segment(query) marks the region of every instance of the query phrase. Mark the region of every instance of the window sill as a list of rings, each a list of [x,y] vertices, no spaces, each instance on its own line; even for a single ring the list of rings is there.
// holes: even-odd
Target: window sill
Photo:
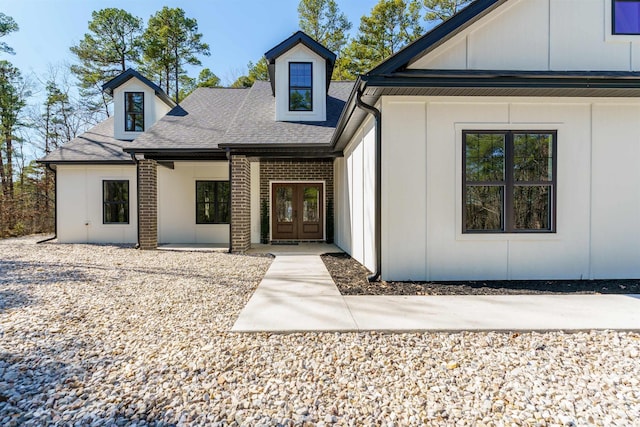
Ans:
[[[464,233],[458,232],[456,236],[456,240],[461,241],[557,241],[561,240],[561,235],[556,232],[526,233]]]

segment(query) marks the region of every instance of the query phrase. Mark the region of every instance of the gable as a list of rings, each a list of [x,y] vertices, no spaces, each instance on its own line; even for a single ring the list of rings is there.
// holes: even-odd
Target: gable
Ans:
[[[326,61],[314,51],[302,44],[298,44],[277,58],[275,62],[275,101],[276,107],[275,116],[275,120],[280,121],[326,121],[326,99],[327,89],[325,77],[326,73]],[[296,63],[301,63],[310,64],[311,70],[311,91],[312,95],[311,100],[312,107],[310,111],[290,111],[289,102],[290,80],[289,82],[290,71],[289,66]]]
[[[326,62],[325,68],[326,76],[326,88],[328,89],[336,59],[336,54],[332,52],[302,31],[297,32],[265,53],[264,56],[268,63],[268,70],[274,95],[275,95],[276,69],[275,65],[278,58],[299,45],[303,45],[310,51],[321,58]]]
[[[133,140],[142,133],[135,131],[127,131],[125,128],[126,115],[125,110],[125,98],[127,93],[143,93],[143,109],[142,114],[144,118],[143,123],[144,123],[143,130],[147,130],[157,121],[163,116],[171,110],[170,106],[157,96],[155,90],[144,82],[136,77],[132,77],[115,88],[112,93],[114,105],[114,110],[113,114],[114,120],[114,135],[116,139],[125,140]]]
[[[629,36],[623,37],[611,35],[611,0],[508,0],[491,12],[478,20],[432,51],[416,56],[409,64],[408,69],[520,70],[539,71],[640,71],[640,36]]]

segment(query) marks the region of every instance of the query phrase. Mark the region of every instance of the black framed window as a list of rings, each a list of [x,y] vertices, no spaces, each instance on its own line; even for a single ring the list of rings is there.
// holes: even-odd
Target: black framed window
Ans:
[[[640,35],[640,0],[612,0],[612,33],[616,35]]]
[[[103,180],[103,224],[129,224],[129,180]]]
[[[555,232],[557,156],[557,131],[463,131],[463,233],[480,233]]]
[[[125,92],[125,131],[141,132],[145,130],[144,121],[144,92]]]
[[[312,111],[312,63],[308,62],[291,62],[289,65],[289,111]]]
[[[230,221],[230,188],[229,181],[196,181],[196,224],[228,224]]]

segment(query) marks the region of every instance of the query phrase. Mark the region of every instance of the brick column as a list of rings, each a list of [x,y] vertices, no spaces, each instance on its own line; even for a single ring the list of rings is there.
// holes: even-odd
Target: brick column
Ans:
[[[138,207],[139,241],[140,249],[157,249],[157,161],[145,159],[138,162]]]
[[[231,246],[231,252],[240,253],[245,252],[249,249],[251,244],[250,211],[250,163],[245,156],[237,155],[233,155],[231,159]]]

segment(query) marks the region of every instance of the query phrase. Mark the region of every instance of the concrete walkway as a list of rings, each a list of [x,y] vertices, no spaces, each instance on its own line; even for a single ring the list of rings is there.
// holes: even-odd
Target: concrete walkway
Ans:
[[[238,318],[232,330],[238,332],[272,331],[277,332],[312,331],[501,331],[527,330],[564,330],[569,331],[599,329],[640,330],[640,295],[553,295],[489,296],[341,296],[318,254],[340,251],[330,245],[319,245],[307,250],[301,247],[275,247],[271,252],[277,256],[260,284]]]

